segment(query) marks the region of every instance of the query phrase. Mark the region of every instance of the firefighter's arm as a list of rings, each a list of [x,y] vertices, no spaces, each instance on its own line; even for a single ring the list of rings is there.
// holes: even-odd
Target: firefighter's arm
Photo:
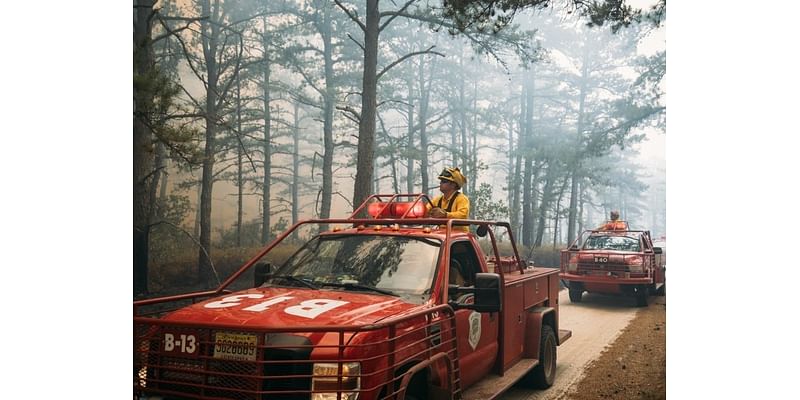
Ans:
[[[433,207],[431,203],[427,202],[426,201],[425,207],[426,205],[426,215],[427,217],[436,218],[442,218],[446,216],[446,214],[443,209],[442,209],[438,207]],[[438,197],[433,199],[435,202]]]
[[[446,213],[443,209],[436,207],[434,207],[429,211],[428,216],[434,218],[443,218],[447,217],[448,213]]]

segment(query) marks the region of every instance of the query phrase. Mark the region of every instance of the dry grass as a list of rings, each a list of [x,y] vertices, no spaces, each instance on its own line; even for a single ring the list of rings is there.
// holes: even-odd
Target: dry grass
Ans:
[[[666,399],[666,297],[651,297],[651,303],[648,307],[638,310],[637,315],[616,340],[593,362],[587,367],[581,380],[564,398],[568,400],[626,399],[659,400]]]
[[[151,263],[149,271],[148,287],[151,293],[148,297],[155,295],[160,295],[208,289],[216,286],[215,282],[209,286],[197,284],[198,270],[198,251],[187,251],[173,254],[169,260],[156,260]],[[213,249],[211,253],[212,261],[221,281],[223,281],[237,271],[249,260],[261,251],[263,247],[243,247],[235,248]],[[290,244],[281,244],[270,252],[264,259],[275,265],[281,265],[298,249],[298,245]]]

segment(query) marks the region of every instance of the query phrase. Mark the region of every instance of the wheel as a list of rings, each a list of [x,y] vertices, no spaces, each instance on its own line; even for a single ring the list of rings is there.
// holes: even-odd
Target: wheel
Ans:
[[[419,400],[428,398],[428,372],[424,370],[416,373],[411,379],[406,389],[403,399],[408,400]],[[393,385],[393,390],[391,387],[383,389],[379,398],[390,398],[386,396],[387,389],[392,390],[396,393],[399,391],[403,375],[404,374],[399,374],[398,379],[396,379]],[[406,367],[411,367],[411,364]]]
[[[539,364],[523,378],[524,385],[539,389],[546,389],[553,385],[556,375],[557,353],[557,343],[555,334],[551,325],[542,325],[539,356]]]
[[[580,303],[582,299],[582,295],[583,291],[582,289],[574,289],[570,288],[569,291],[569,297],[571,302],[576,303]]]
[[[646,288],[642,289],[640,288],[635,295],[636,302],[636,306],[639,307],[646,307],[648,304],[648,296],[649,292]]]
[[[665,296],[666,292],[666,284],[664,283],[656,292],[657,295],[660,296]]]

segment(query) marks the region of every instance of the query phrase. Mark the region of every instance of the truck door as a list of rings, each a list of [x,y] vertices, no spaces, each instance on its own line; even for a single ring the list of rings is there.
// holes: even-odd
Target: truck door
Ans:
[[[495,362],[498,350],[498,331],[499,317],[498,313],[480,313],[465,309],[456,310],[457,343],[461,376],[461,388],[465,388],[476,382],[489,373]],[[450,252],[451,282],[463,286],[469,286],[474,285],[474,278],[476,273],[483,272],[481,264],[472,243],[468,239],[452,243]],[[451,297],[451,301],[455,300],[459,302],[471,302],[471,294]],[[457,269],[462,277],[452,276]],[[463,283],[457,281],[463,278]]]
[[[649,274],[654,279],[654,263],[655,259],[651,243],[649,239],[646,235],[642,235],[641,239],[642,243],[642,250],[644,254],[644,268]]]

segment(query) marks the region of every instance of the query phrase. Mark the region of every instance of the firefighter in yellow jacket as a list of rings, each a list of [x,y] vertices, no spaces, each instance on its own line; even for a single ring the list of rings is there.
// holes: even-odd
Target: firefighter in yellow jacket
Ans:
[[[440,181],[439,189],[443,193],[432,199],[433,206],[427,205],[429,217],[436,218],[469,219],[470,202],[467,196],[458,191],[466,182],[466,178],[458,168],[445,168],[438,177]],[[469,232],[468,226],[454,226],[454,230]]]

